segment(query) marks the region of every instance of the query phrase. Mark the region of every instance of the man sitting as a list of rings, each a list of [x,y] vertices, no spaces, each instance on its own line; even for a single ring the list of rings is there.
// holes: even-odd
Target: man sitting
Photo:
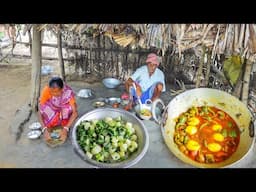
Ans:
[[[146,61],[147,65],[144,65],[138,68],[128,79],[125,83],[125,88],[126,90],[129,94],[130,101],[126,107],[125,105],[125,110],[130,110],[135,102],[137,102],[138,98],[140,98],[142,103],[145,103],[148,98],[152,101],[160,97],[161,93],[165,91],[165,78],[163,73],[158,67],[160,63],[157,55],[153,53],[152,53],[147,56],[147,57]]]

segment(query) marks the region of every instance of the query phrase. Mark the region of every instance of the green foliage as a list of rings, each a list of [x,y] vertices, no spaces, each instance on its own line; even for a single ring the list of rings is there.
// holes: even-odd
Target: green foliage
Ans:
[[[224,73],[226,77],[230,83],[233,87],[235,86],[237,82],[241,72],[242,72],[242,68],[244,61],[241,57],[242,56],[237,55],[233,55],[233,56],[227,58],[224,62],[223,69],[224,69]]]
[[[4,36],[4,32],[0,32],[0,38],[1,40]]]

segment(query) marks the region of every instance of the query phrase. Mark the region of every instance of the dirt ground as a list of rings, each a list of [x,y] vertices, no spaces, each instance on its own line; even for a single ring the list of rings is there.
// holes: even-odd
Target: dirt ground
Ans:
[[[28,101],[29,97],[30,89],[30,75],[31,67],[27,65],[22,66],[0,65],[0,104],[1,108],[0,109],[0,133],[1,137],[0,142],[0,151],[2,152],[6,149],[6,145],[10,144],[12,140],[9,130],[10,123],[12,120],[17,109],[23,104]],[[16,165],[11,165],[6,162],[0,162],[0,167],[12,167]]]
[[[6,146],[10,144],[14,140],[11,136],[9,127],[16,112],[24,103],[28,102],[30,98],[31,78],[31,65],[27,64],[0,64],[0,122],[0,167],[15,167],[15,165],[12,165],[6,162],[4,162],[4,158],[1,154],[7,149]],[[42,85],[47,81],[47,77],[42,77]]]
[[[0,96],[0,104],[1,108],[0,113],[0,127],[1,125],[0,133],[1,135],[8,132],[6,132],[11,120],[17,109],[29,99],[30,88],[31,68],[30,66],[26,65],[22,66],[0,65],[0,89],[1,87]],[[6,137],[2,139],[7,139],[7,137]]]
[[[13,137],[10,133],[9,127],[11,122],[15,122],[15,112],[25,104],[29,100],[30,94],[30,90],[31,66],[26,64],[16,66],[13,64],[4,66],[0,64],[0,133],[0,168],[92,168],[92,166],[81,159],[74,151],[70,137],[68,140],[63,146],[53,149],[46,146],[42,139],[34,140],[27,139],[28,125],[33,122],[37,121],[35,114],[32,114],[31,118],[25,127],[20,139],[17,143],[13,144]],[[149,136],[149,146],[148,151],[143,159],[132,167],[137,168],[192,168],[191,166],[182,162],[172,154],[165,144],[158,124],[153,121],[144,121],[145,127],[147,128]],[[89,83],[73,81],[68,81],[70,86],[73,88],[76,93],[82,88],[92,88],[96,94],[96,98],[101,97],[119,96],[123,89],[123,87],[114,90],[105,88],[101,83]],[[253,144],[253,148],[243,160],[233,166],[235,168],[256,168],[256,148]],[[77,98],[79,116],[93,109],[92,104],[94,100]],[[165,103],[169,103],[171,98],[168,90],[161,97]],[[42,76],[42,86],[48,81],[49,76]],[[167,90],[170,89],[169,85]]]
[[[12,168],[21,166],[9,160],[15,158],[22,160],[23,156],[16,157],[17,153],[9,152],[14,150],[16,146],[20,146],[14,143],[15,138],[11,135],[10,126],[15,116],[16,111],[22,107],[25,103],[29,102],[30,98],[31,84],[31,65],[29,61],[25,62],[18,61],[13,61],[8,64],[4,63],[0,63],[0,125],[0,168]],[[41,76],[41,88],[47,83],[51,75],[57,75],[56,71],[54,74]],[[77,82],[72,82],[79,86],[85,86],[85,82],[79,81]],[[48,64],[53,65],[56,70],[57,67],[56,62],[55,64],[44,61],[43,65]],[[89,78],[90,80],[95,82],[97,80],[94,78]],[[72,79],[71,76],[66,80]],[[18,143],[22,143],[24,139],[22,140]],[[28,167],[30,166],[28,162]]]

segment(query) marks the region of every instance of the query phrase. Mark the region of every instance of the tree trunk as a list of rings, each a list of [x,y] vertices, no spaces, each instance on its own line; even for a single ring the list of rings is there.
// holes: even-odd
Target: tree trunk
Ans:
[[[29,28],[28,33],[29,41],[30,55],[32,58],[32,40],[31,31]]]
[[[60,69],[60,73],[61,77],[63,80],[64,82],[65,80],[65,72],[64,63],[62,49],[62,43],[61,28],[61,24],[59,30],[58,28],[57,38],[58,54]]]
[[[31,86],[31,106],[33,111],[36,112],[38,109],[38,101],[40,94],[41,75],[41,32],[37,30],[38,26],[39,25],[33,25],[33,31],[32,50],[32,64],[31,81],[32,85]]]
[[[246,60],[245,66],[245,70],[243,78],[243,82],[242,95],[241,99],[243,103],[247,106],[248,102],[249,87],[250,79],[250,75],[252,67],[252,62],[249,58],[248,60]]]

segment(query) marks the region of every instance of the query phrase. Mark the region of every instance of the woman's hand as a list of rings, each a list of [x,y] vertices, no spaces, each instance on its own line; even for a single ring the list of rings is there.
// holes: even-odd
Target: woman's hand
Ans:
[[[43,132],[43,136],[45,141],[51,140],[51,136],[49,132],[47,127],[44,127],[42,131]]]
[[[60,138],[63,142],[64,141],[67,139],[68,132],[65,126],[61,131],[60,134]]]

